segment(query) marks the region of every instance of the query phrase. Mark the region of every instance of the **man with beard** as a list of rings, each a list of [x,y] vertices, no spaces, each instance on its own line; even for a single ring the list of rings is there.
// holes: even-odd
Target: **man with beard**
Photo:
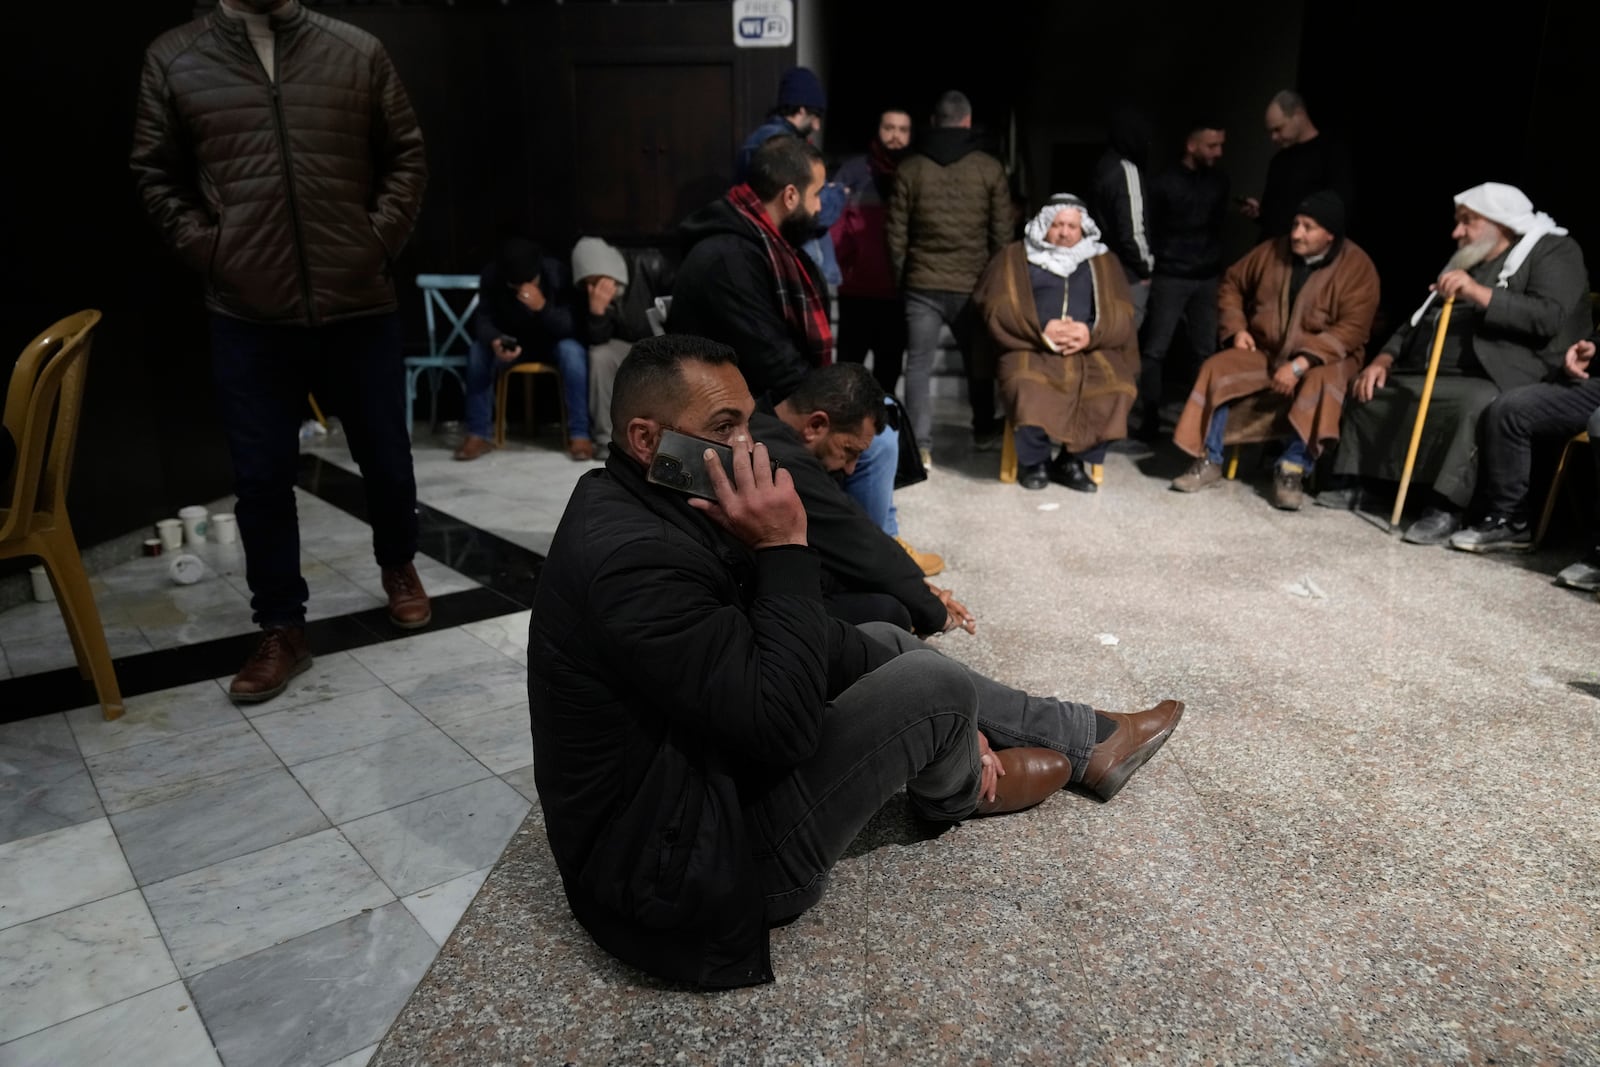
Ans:
[[[1369,255],[1345,237],[1344,205],[1335,192],[1324,190],[1307,197],[1300,205],[1290,235],[1265,241],[1228,269],[1219,290],[1220,332],[1230,346],[1205,361],[1178,423],[1173,443],[1197,459],[1189,471],[1172,482],[1172,489],[1188,493],[1220,483],[1224,442],[1250,442],[1277,439],[1287,428],[1289,441],[1278,462],[1270,499],[1274,507],[1297,511],[1303,503],[1303,480],[1324,448],[1338,440],[1340,418],[1349,380],[1360,370],[1379,299],[1379,278]]]
[[[1139,390],[1142,419],[1137,436],[1146,441],[1156,441],[1160,427],[1160,409],[1164,394],[1163,363],[1180,323],[1186,324],[1189,346],[1196,361],[1205,360],[1217,350],[1217,293],[1223,264],[1222,231],[1227,215],[1229,180],[1216,165],[1223,153],[1227,132],[1209,118],[1192,121],[1181,158],[1152,181],[1150,211],[1151,237],[1155,260],[1148,301],[1148,309],[1140,339],[1141,363]]]
[[[807,67],[795,67],[786,71],[780,80],[776,103],[763,123],[747,136],[735,160],[735,182],[748,181],[750,164],[755,152],[773,136],[788,135],[810,142],[821,137],[827,102],[826,94],[817,75]],[[798,244],[817,264],[827,285],[836,288],[842,280],[834,244],[829,229],[839,218],[845,206],[846,194],[842,182],[828,182],[819,191],[820,207],[816,214],[816,227]]]
[[[675,282],[666,328],[669,333],[690,333],[729,345],[740,355],[741,367],[752,394],[773,407],[787,397],[812,369],[832,363],[834,354],[825,289],[817,263],[797,249],[815,227],[825,169],[820,152],[806,141],[780,134],[769,139],[750,159],[749,180],[687,218],[679,229],[686,253]],[[894,467],[900,440],[892,428],[884,427],[862,458],[864,467],[846,480],[845,488],[890,536],[899,536],[892,500]],[[927,575],[937,574],[944,564],[937,555],[920,553],[901,542]]]
[[[840,167],[835,180],[845,187],[848,199],[844,212],[831,229],[842,276],[839,288],[839,356],[842,362],[864,363],[869,350],[873,356],[873,374],[885,393],[895,394],[907,342],[905,308],[889,257],[886,226],[887,205],[893,193],[896,169],[909,150],[912,119],[907,111],[891,109],[881,113],[876,136],[866,154],[849,159]]]
[[[1146,192],[1146,174],[1151,138],[1149,122],[1136,108],[1124,105],[1111,114],[1109,143],[1096,164],[1088,193],[1093,218],[1101,225],[1103,241],[1121,263],[1129,287],[1136,332],[1143,324],[1147,307],[1154,259],[1149,240],[1148,200]]]
[[[972,106],[965,94],[950,90],[939,99],[931,128],[917,152],[899,165],[888,215],[888,238],[895,275],[905,295],[909,348],[904,397],[925,464],[931,463],[932,417],[931,379],[942,328],[949,327],[963,355],[972,415],[973,448],[980,452],[1000,447],[1003,423],[995,414],[995,368],[975,350],[978,332],[972,292],[992,257],[1011,241],[1013,213],[1010,189],[1003,163],[983,150],[983,137],[973,130]]]
[[[205,279],[215,387],[235,474],[238,523],[245,547],[254,621],[264,632],[228,691],[237,703],[269,701],[312,662],[304,631],[308,590],[303,576],[294,491],[298,468],[297,431],[308,391],[338,414],[364,482],[376,556],[392,625],[413,630],[431,621],[431,607],[412,562],[418,543],[416,496],[392,264],[412,232],[427,179],[422,135],[398,75],[380,42],[366,31],[306,9],[294,0],[223,0],[213,12],[160,36],[146,51],[130,162],[143,204],[179,257]]]
[[[1536,211],[1522,190],[1499,183],[1486,183],[1457,194],[1453,236],[1459,248],[1416,313],[1400,327],[1351,385],[1357,405],[1345,414],[1335,474],[1399,481],[1444,298],[1455,297],[1414,470],[1414,481],[1430,495],[1423,514],[1406,529],[1403,539],[1415,544],[1442,545],[1460,528],[1462,513],[1472,499],[1476,483],[1479,418],[1500,393],[1541,381],[1562,366],[1567,349],[1588,333],[1587,274],[1580,247],[1547,215]],[[1320,495],[1317,503],[1335,507],[1359,507],[1366,487],[1348,484]]]

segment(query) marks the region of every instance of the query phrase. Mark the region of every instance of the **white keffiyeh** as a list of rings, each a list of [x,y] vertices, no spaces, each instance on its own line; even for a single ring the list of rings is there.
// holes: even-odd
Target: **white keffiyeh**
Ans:
[[[1082,202],[1069,194],[1056,194],[1024,229],[1024,240],[1027,261],[1062,278],[1069,277],[1081,264],[1108,250],[1100,240],[1101,232]],[[1047,242],[1046,236],[1058,213],[1067,209],[1078,210],[1081,220],[1082,238],[1070,248]]]
[[[1529,198],[1517,187],[1502,183],[1487,182],[1464,191],[1454,196],[1454,203],[1504,227],[1520,237],[1507,253],[1495,283],[1495,288],[1506,288],[1510,279],[1521,267],[1539,240],[1548,235],[1565,236],[1568,231],[1558,225],[1550,215],[1535,210]],[[1411,325],[1416,326],[1437,295],[1431,292],[1428,297],[1412,316]],[[1445,272],[1454,269],[1452,261]]]

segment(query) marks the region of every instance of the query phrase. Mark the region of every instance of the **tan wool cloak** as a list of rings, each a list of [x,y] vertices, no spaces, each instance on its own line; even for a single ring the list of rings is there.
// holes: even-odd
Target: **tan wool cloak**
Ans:
[[[1217,407],[1249,397],[1250,401],[1230,407],[1224,440],[1228,444],[1269,440],[1296,433],[1316,457],[1327,442],[1336,441],[1349,382],[1361,368],[1379,299],[1379,277],[1370,257],[1350,240],[1343,240],[1329,263],[1311,272],[1291,308],[1288,304],[1294,257],[1284,236],[1259,245],[1228,269],[1219,288],[1219,335],[1225,342],[1248,328],[1257,350],[1228,348],[1205,360],[1175,431],[1174,444],[1194,457],[1204,454],[1204,435]],[[1299,356],[1311,363],[1290,398],[1270,391],[1271,376],[1280,366]]]
[[[1084,451],[1101,442],[1123,438],[1127,433],[1127,416],[1135,397],[1139,358],[1130,294],[1122,267],[1110,252],[1088,260],[1094,285],[1095,319],[1086,349],[1068,356],[1052,352],[1043,335],[1044,317],[1036,310],[1023,242],[1013,242],[992,258],[972,296],[993,343],[999,350],[998,378],[1007,413],[1014,426],[1036,426],[1072,451]]]

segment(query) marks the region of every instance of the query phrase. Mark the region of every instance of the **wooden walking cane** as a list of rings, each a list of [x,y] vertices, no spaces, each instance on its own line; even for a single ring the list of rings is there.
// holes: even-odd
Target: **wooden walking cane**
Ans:
[[[1398,492],[1390,522],[1391,532],[1398,526],[1407,495],[1441,356],[1455,297],[1453,295],[1446,298],[1441,311],[1410,442],[1399,484]]]

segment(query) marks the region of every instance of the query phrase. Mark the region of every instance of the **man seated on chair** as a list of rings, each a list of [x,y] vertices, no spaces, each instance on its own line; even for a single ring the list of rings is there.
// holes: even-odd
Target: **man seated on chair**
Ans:
[[[640,341],[619,368],[612,399],[617,440],[604,467],[580,477],[553,539],[530,616],[528,685],[535,779],[549,841],[573,915],[603,949],[656,977],[712,989],[773,981],[769,929],[797,918],[821,899],[834,865],[873,815],[904,787],[917,816],[942,823],[1014,811],[1045,800],[1070,782],[1108,800],[1169,737],[1184,709],[1176,700],[1133,714],[1100,713],[1086,704],[1030,695],[979,675],[888,624],[851,625],[828,615],[805,509],[788,470],[771,468],[768,447],[750,439],[754,401],[731,348],[696,336],[668,335]],[[694,498],[646,480],[667,427],[730,447],[732,479],[711,450],[680,459],[704,462],[717,499]]]
[[[1534,537],[1528,503],[1534,437],[1551,437],[1564,441],[1587,430],[1596,475],[1600,477],[1600,373],[1590,376],[1599,333],[1570,346],[1565,353],[1563,370],[1558,380],[1519,387],[1499,396],[1485,413],[1481,495],[1487,512],[1479,523],[1456,533],[1449,542],[1453,548],[1476,552],[1531,549]],[[1562,571],[1557,580],[1562,584],[1591,591],[1600,590],[1600,543],[1585,558]]]
[[[617,368],[634,343],[654,334],[648,315],[656,298],[671,291],[672,276],[663,254],[656,248],[622,250],[597,237],[580,237],[572,250],[572,270],[580,300],[588,312],[577,317],[577,337],[588,349],[589,411],[597,459],[613,440],[609,413],[612,387]]]
[[[826,287],[815,262],[798,248],[813,230],[826,175],[821,153],[806,141],[783,134],[768,140],[751,156],[747,181],[731,188],[724,196],[690,215],[678,229],[686,251],[674,285],[673,301],[666,325],[667,333],[690,333],[726,344],[738,351],[751,391],[775,406],[814,368],[834,362]],[[846,489],[888,534],[899,536],[892,493],[899,456],[899,432],[886,425],[846,483]],[[917,552],[902,543],[928,576],[938,573],[944,564],[938,555]]]
[[[506,239],[497,259],[486,267],[480,277],[479,303],[474,326],[475,339],[469,351],[465,406],[467,436],[453,456],[457,461],[475,460],[493,449],[492,408],[498,380],[515,364],[526,362],[554,363],[557,367],[564,399],[568,455],[575,461],[587,461],[595,456],[589,428],[588,356],[582,341],[577,340],[566,272],[558,260],[544,255],[538,245],[521,238]]]
[[[1235,421],[1233,441],[1268,440],[1287,431],[1289,439],[1276,467],[1270,500],[1275,507],[1297,511],[1303,504],[1303,480],[1323,449],[1337,440],[1347,383],[1360,370],[1379,301],[1379,277],[1369,255],[1344,236],[1344,208],[1336,192],[1326,191],[1313,194],[1300,203],[1289,234],[1264,241],[1228,269],[1218,290],[1219,334],[1228,348],[1206,359],[1177,425],[1173,443],[1197,459],[1187,472],[1172,481],[1172,489],[1191,493],[1219,483],[1230,410]]]
[[[1349,508],[1361,506],[1370,479],[1401,480],[1445,297],[1454,300],[1412,475],[1425,510],[1404,532],[1405,542],[1441,546],[1457,531],[1476,486],[1480,416],[1502,392],[1541,381],[1560,368],[1566,350],[1591,330],[1587,273],[1580,247],[1548,215],[1536,211],[1521,189],[1488,182],[1456,195],[1454,238],[1459,247],[1426,300],[1351,384],[1356,405],[1346,411],[1333,471],[1346,482],[1318,496],[1319,505]]]
[[[872,372],[860,363],[838,363],[811,372],[775,409],[759,403],[750,423],[753,438],[767,445],[771,457],[790,473],[807,512],[808,539],[822,560],[824,597],[831,615],[852,623],[885,622],[926,637],[961,627],[975,633],[976,619],[949,591],[933,587],[906,553],[878,527],[843,489],[840,476],[848,476],[882,427],[886,416],[885,393]]]

